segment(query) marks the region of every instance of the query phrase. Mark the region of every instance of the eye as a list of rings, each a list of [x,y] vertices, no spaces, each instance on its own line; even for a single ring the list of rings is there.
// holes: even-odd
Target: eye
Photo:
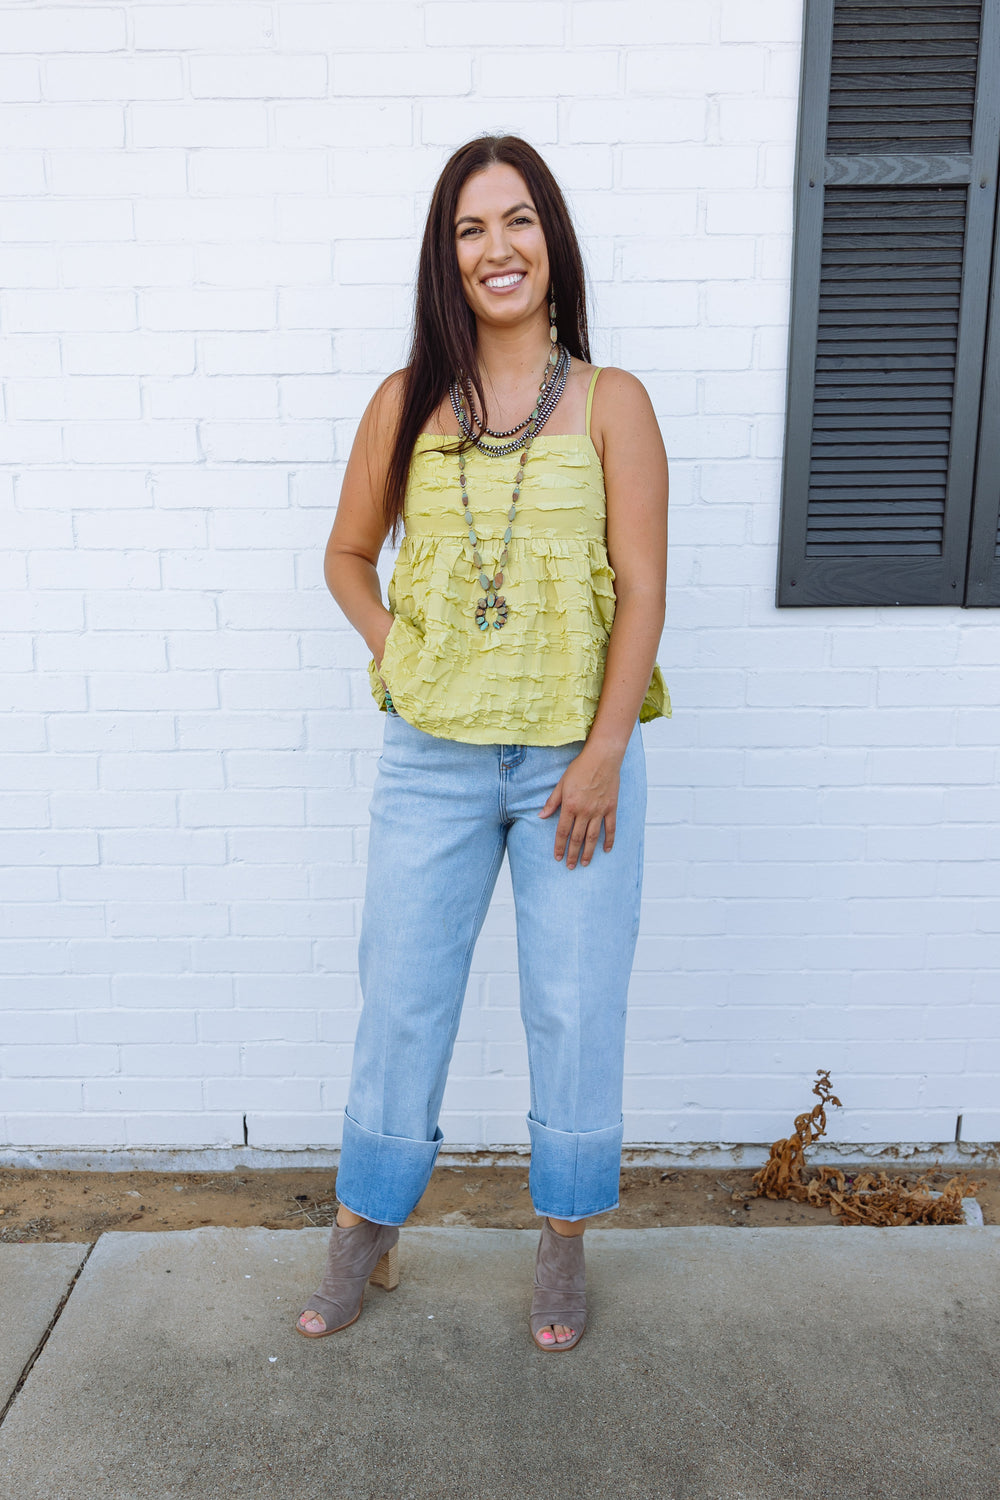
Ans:
[[[473,234],[479,232],[478,226],[470,225],[459,232],[459,238],[465,238]]]

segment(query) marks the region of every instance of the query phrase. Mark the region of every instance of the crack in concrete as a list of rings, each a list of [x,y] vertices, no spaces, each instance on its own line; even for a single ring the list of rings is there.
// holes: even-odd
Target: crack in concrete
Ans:
[[[96,1239],[89,1244],[85,1255],[81,1261],[42,1336],[23,1369],[10,1396],[0,1411],[0,1429],[3,1424],[17,1397],[23,1388],[33,1367],[43,1351],[53,1330],[61,1315],[97,1243]]]

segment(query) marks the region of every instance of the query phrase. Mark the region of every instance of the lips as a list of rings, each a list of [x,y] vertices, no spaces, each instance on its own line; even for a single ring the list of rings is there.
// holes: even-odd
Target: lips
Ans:
[[[482,284],[492,290],[498,291],[507,290],[518,285],[524,280],[526,273],[522,272],[514,272],[482,279]]]

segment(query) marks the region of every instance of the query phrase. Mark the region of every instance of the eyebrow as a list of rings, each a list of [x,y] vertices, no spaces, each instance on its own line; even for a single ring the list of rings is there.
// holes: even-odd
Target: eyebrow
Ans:
[[[537,212],[532,204],[525,202],[516,204],[501,215],[505,218],[509,217],[520,209],[526,208],[533,212]],[[467,215],[462,215],[456,222],[456,227],[464,222],[480,223],[484,222],[479,216]]]

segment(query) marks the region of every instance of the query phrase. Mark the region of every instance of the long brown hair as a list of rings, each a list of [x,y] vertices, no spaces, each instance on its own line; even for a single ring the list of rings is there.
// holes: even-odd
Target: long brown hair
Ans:
[[[411,351],[403,376],[398,422],[383,497],[385,524],[395,536],[402,517],[408,473],[414,444],[428,417],[438,407],[456,373],[464,371],[473,384],[484,424],[488,419],[476,355],[476,322],[462,289],[455,247],[455,213],[461,189],[470,176],[496,163],[507,164],[521,173],[536,208],[547,249],[561,341],[577,359],[590,363],[583,260],[565,201],[553,174],[536,150],[519,137],[483,135],[458,149],[444,166],[431,200],[420,253]]]

